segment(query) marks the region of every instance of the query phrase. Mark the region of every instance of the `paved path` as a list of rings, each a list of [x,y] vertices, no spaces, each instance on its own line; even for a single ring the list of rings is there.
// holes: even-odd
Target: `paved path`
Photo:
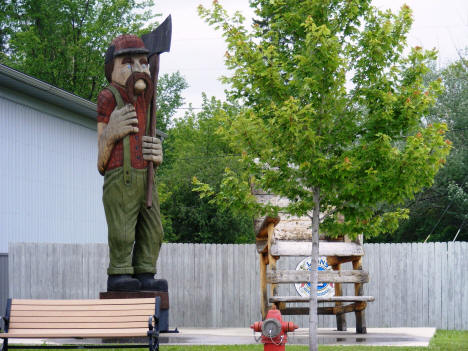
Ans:
[[[368,334],[355,334],[354,328],[348,328],[348,332],[339,332],[333,329],[319,329],[319,344],[334,345],[400,346],[428,346],[429,342],[436,330],[435,328],[368,328]],[[247,328],[218,328],[214,329],[198,328],[181,328],[179,334],[161,334],[160,341],[160,345],[210,345],[255,344],[253,333],[251,329]],[[288,344],[304,345],[308,345],[308,329],[304,328],[300,328],[293,333],[288,334]],[[38,340],[10,339],[10,344],[43,344],[44,342],[52,344],[75,343],[78,342],[73,339],[49,340]],[[100,339],[86,340],[90,343],[99,343]],[[141,340],[143,343],[147,340]]]
[[[368,334],[355,334],[355,329],[349,327],[347,332],[339,332],[333,329],[319,329],[319,344],[338,345],[362,345],[385,346],[428,346],[429,342],[436,330],[435,328],[368,328]],[[161,334],[161,345],[168,344],[191,344],[195,345],[206,344],[254,344],[253,330],[246,328],[221,328],[213,329],[181,328],[179,334]],[[308,345],[308,329],[304,328],[300,328],[293,333],[288,334],[288,344]]]

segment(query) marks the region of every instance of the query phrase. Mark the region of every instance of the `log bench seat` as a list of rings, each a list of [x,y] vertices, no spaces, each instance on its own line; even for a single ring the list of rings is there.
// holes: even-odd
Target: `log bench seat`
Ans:
[[[317,297],[318,302],[371,302],[376,299],[372,296],[335,296],[331,297]],[[273,303],[286,302],[309,302],[310,298],[309,297],[295,296],[277,296],[269,298],[269,301]]]
[[[49,339],[76,338],[81,339],[94,338],[111,339],[143,337],[148,338],[148,344],[119,344],[118,348],[127,347],[148,347],[150,351],[159,350],[159,327],[160,297],[155,298],[86,300],[50,300],[8,299],[6,313],[4,317],[5,331],[0,333],[0,338],[4,339],[2,351],[6,351],[10,348],[33,348],[22,345],[8,345],[8,338],[35,339]],[[97,345],[78,344],[69,346],[41,345],[34,346],[34,348],[95,348]],[[99,344],[99,348],[107,347],[112,348],[117,346],[109,344]]]

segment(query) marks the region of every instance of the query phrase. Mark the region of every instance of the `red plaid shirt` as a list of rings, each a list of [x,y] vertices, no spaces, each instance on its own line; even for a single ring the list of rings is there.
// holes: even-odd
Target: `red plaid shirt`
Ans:
[[[134,168],[139,169],[143,169],[147,167],[147,161],[143,160],[142,149],[142,136],[146,135],[147,113],[148,106],[145,104],[143,95],[138,95],[137,101],[134,105],[137,115],[139,132],[130,134],[130,143],[131,165]],[[111,114],[117,105],[114,96],[111,91],[107,89],[103,89],[98,96],[97,107],[97,121],[108,124]],[[123,143],[122,139],[115,144],[105,171],[123,166]],[[129,103],[127,95],[124,90],[117,85],[113,84],[121,94],[124,103]]]

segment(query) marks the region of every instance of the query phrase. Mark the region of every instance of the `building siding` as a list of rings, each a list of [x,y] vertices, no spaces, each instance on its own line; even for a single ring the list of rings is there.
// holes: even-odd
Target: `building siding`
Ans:
[[[4,316],[6,309],[6,302],[9,296],[9,290],[8,292],[9,287],[8,272],[8,254],[0,254],[0,316]],[[0,320],[0,328],[3,328],[3,320]]]
[[[104,213],[101,200],[102,194],[102,177],[98,174],[96,166],[97,148],[96,143],[96,130],[54,116],[0,96],[0,124],[1,128],[0,149],[0,196],[2,200],[0,206],[0,252],[8,252],[8,242],[98,243],[107,241],[107,232]]]

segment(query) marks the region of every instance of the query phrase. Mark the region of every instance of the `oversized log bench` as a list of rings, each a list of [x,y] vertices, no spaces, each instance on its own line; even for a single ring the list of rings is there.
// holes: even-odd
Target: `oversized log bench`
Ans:
[[[2,350],[5,351],[9,348],[45,348],[49,349],[56,348],[60,349],[71,348],[113,348],[117,346],[110,344],[100,344],[48,345],[29,346],[19,345],[8,345],[9,338],[34,339],[56,339],[73,338],[84,339],[88,338],[111,339],[148,337],[148,344],[119,344],[117,348],[128,347],[148,347],[150,351],[159,350],[159,329],[160,297],[155,298],[88,300],[50,300],[8,299],[6,313],[4,317],[5,331],[0,334],[0,338],[4,339]]]
[[[275,218],[267,217],[256,220],[255,226],[257,250],[260,256],[260,277],[261,311],[264,319],[272,302],[284,315],[304,315],[309,314],[309,307],[290,307],[290,303],[309,303],[309,297],[297,296],[279,296],[278,291],[278,284],[309,283],[310,275],[309,271],[288,270],[277,270],[277,262],[281,256],[287,256],[310,257],[312,244],[311,239],[310,220],[301,218],[284,216]],[[336,315],[337,329],[344,332],[347,328],[346,324],[345,313],[355,312],[356,321],[356,333],[366,334],[365,310],[367,303],[375,299],[371,296],[363,296],[363,284],[369,281],[368,273],[362,270],[362,257],[364,253],[361,236],[352,242],[345,236],[333,240],[321,236],[319,244],[319,256],[326,256],[328,264],[334,270],[318,271],[318,283],[334,283],[335,295],[330,297],[318,296],[318,303],[333,303],[333,306],[327,306],[319,307],[317,313],[324,315]],[[354,283],[354,295],[343,296],[341,284]],[[341,264],[352,261],[353,270],[341,270]],[[270,289],[266,286],[270,284]]]

